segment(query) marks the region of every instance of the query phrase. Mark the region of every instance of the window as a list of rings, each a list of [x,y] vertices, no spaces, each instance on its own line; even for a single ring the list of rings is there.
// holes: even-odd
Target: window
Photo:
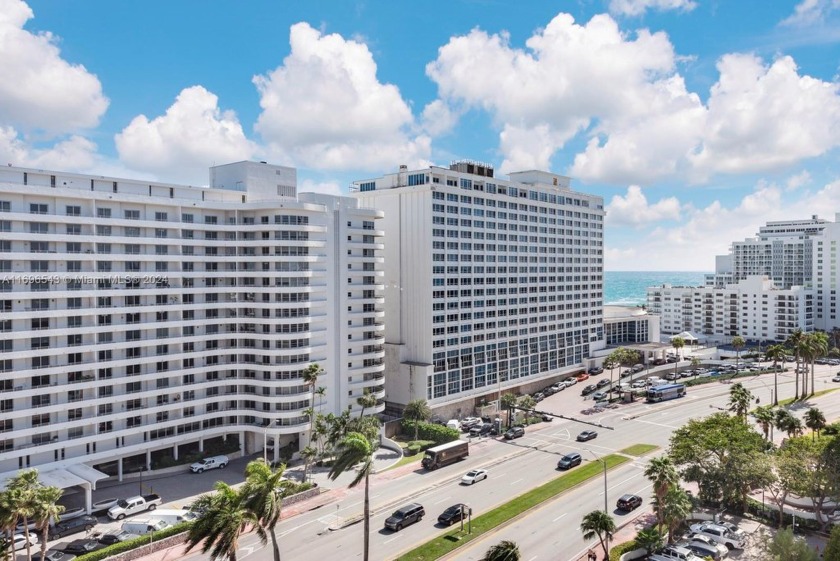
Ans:
[[[140,214],[139,210],[126,210],[125,209],[124,214],[125,219],[132,220],[139,220],[140,218]]]
[[[97,217],[102,218],[111,218],[111,209],[109,208],[97,208]]]
[[[48,204],[30,204],[30,214],[48,214]]]
[[[80,216],[81,214],[81,207],[76,205],[70,205],[66,206],[66,215],[69,216]]]

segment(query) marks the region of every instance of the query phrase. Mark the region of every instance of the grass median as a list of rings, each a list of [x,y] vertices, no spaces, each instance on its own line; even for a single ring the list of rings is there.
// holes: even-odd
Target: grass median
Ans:
[[[462,533],[460,529],[446,532],[397,558],[397,561],[433,561],[472,541],[530,509],[578,485],[603,473],[603,468],[600,462],[592,461],[552,480],[517,497],[508,502],[480,515],[472,517],[472,534]],[[609,468],[617,466],[630,460],[625,456],[612,454],[603,458]],[[492,485],[494,480],[489,479],[485,484]],[[466,521],[463,527],[467,528]]]
[[[641,456],[650,452],[658,449],[660,447],[656,445],[646,444],[635,444],[619,451],[620,453],[635,456]]]

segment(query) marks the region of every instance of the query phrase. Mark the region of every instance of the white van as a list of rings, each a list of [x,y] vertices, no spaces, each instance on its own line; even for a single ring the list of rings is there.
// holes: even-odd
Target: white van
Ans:
[[[447,422],[446,426],[449,428],[460,431],[460,425],[459,421],[452,419]]]
[[[125,532],[135,535],[144,535],[167,528],[170,525],[165,521],[154,518],[147,519],[134,520],[123,523],[121,529]]]
[[[197,517],[196,513],[185,509],[156,509],[153,514],[153,520],[160,520],[165,522],[169,525],[174,525],[183,522],[195,520]]]

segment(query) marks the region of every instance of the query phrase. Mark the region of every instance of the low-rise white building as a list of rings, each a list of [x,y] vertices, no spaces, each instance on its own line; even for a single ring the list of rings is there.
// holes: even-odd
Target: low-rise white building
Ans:
[[[748,340],[771,341],[784,341],[794,330],[813,331],[814,327],[813,292],[802,287],[779,288],[765,276],[753,276],[722,287],[707,286],[689,287],[665,285],[647,288],[647,307],[650,312],[661,316],[661,333],[671,335],[687,331],[703,335],[708,341],[728,342],[736,335]]]

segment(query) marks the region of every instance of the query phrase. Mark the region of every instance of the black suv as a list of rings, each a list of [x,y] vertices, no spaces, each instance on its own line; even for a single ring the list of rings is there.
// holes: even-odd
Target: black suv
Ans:
[[[504,438],[508,440],[518,438],[524,436],[525,432],[524,427],[519,426],[515,426],[511,428],[504,434]]]
[[[106,546],[95,540],[85,539],[78,539],[66,544],[61,544],[55,548],[65,553],[77,555],[84,555],[106,547]]]
[[[81,517],[59,522],[50,530],[50,536],[57,539],[62,537],[68,535],[84,531],[89,531],[94,528],[98,522],[97,518],[90,516],[81,516]]]
[[[581,454],[577,453],[569,453],[561,458],[558,462],[557,468],[562,470],[566,470],[581,464],[582,460]]]
[[[412,503],[401,508],[394,512],[391,516],[387,518],[384,525],[387,530],[399,531],[404,527],[420,521],[425,514],[423,506],[417,503]]]
[[[629,494],[625,494],[619,498],[616,505],[619,510],[627,512],[631,511],[638,507],[642,505],[642,499],[640,496]]]
[[[449,526],[462,520],[467,517],[467,507],[463,504],[458,504],[448,507],[438,518],[438,523],[445,526]]]

